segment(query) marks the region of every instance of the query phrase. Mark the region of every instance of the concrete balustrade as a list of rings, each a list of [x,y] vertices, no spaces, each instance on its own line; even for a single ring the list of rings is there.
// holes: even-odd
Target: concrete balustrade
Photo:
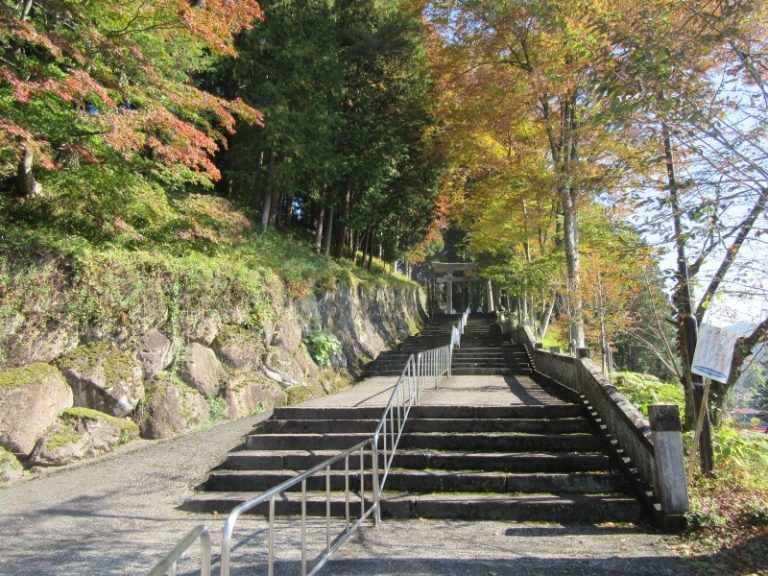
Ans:
[[[657,473],[656,484],[663,511],[669,514],[683,514],[688,511],[689,503],[687,489],[687,481],[684,462],[684,454],[681,431],[682,430],[679,409],[676,405],[667,404],[649,405],[649,414]]]
[[[660,504],[660,510],[655,505],[657,518],[666,529],[678,529],[684,525],[684,515],[688,508],[688,500],[679,412],[679,407],[672,405],[651,406],[649,410],[650,424],[634,405],[627,401],[593,362],[582,354],[578,357],[544,351],[526,327],[516,326],[514,333],[519,343],[524,345],[532,361],[534,373],[539,374],[575,392],[596,414],[606,431],[631,462],[643,482],[653,490],[653,494]]]

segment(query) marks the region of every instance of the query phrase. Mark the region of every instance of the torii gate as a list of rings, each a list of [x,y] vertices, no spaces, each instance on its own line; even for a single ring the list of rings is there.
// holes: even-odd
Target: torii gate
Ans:
[[[487,312],[495,312],[492,284],[490,280],[485,280],[474,275],[476,263],[451,263],[431,262],[430,266],[431,274],[428,290],[430,313],[459,313],[468,307],[474,310],[480,308]]]

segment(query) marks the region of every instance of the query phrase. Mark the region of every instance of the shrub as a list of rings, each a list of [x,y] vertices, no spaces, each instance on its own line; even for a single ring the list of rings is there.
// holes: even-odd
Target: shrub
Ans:
[[[227,402],[224,398],[218,397],[207,396],[206,400],[209,406],[209,418],[211,423],[215,423],[223,419],[227,413],[229,407]]]
[[[676,404],[682,407],[684,403],[683,387],[679,384],[663,382],[653,375],[630,372],[618,372],[612,375],[612,381],[617,388],[627,399],[638,407],[647,418],[648,412],[648,406],[652,404],[663,403]]]
[[[303,339],[305,345],[312,359],[320,366],[329,366],[331,363],[331,358],[342,351],[342,347],[341,343],[335,335],[319,331],[310,334]]]

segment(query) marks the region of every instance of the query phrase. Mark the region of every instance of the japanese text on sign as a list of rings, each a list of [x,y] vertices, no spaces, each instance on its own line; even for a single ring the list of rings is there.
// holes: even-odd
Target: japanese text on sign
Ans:
[[[702,324],[699,332],[691,369],[693,373],[721,382],[727,382],[730,371],[734,347],[739,336],[722,328],[707,324]]]

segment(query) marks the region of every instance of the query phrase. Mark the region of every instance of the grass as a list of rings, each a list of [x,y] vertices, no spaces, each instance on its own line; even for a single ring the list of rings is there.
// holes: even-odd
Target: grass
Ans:
[[[417,285],[400,276],[358,268],[350,261],[340,261],[315,253],[310,243],[295,235],[278,233],[256,234],[249,229],[217,241],[171,242],[166,244],[147,241],[136,245],[105,242],[96,243],[73,234],[9,225],[0,232],[0,324],[11,325],[23,318],[23,332],[0,332],[0,352],[22,348],[25,340],[44,337],[50,326],[70,326],[73,332],[82,334],[96,326],[109,338],[119,335],[121,339],[141,336],[150,327],[163,325],[175,340],[188,339],[204,315],[218,316],[224,323],[241,324],[244,316],[249,329],[256,329],[278,309],[284,307],[287,299],[334,291],[344,287],[371,292],[383,286],[416,290]],[[10,360],[0,354],[0,369]]]

